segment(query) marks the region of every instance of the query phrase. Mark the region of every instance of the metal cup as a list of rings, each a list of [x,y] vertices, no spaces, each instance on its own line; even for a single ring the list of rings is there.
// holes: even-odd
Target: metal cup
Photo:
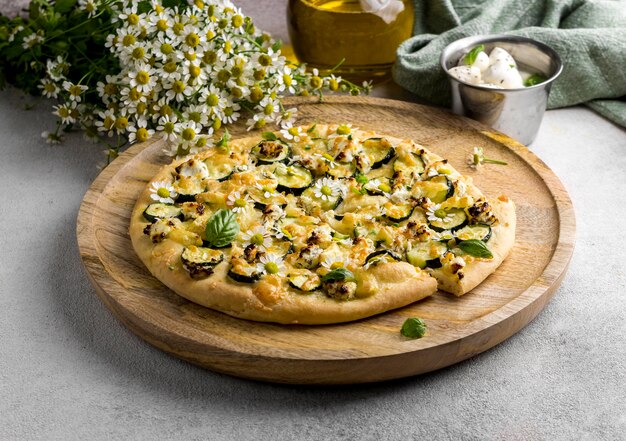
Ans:
[[[554,50],[542,43],[528,38],[508,35],[488,35],[467,37],[453,42],[444,49],[440,58],[440,64],[448,76],[452,90],[452,111],[456,114],[463,115],[484,123],[516,139],[527,146],[535,139],[545,111],[552,82],[559,76],[563,67],[560,57]],[[448,69],[457,66],[459,59],[472,48],[480,44],[484,44],[487,54],[496,46],[508,51],[517,62],[519,67],[532,73],[540,73],[549,78],[544,82],[533,86],[514,89],[497,89],[465,83],[448,74]]]

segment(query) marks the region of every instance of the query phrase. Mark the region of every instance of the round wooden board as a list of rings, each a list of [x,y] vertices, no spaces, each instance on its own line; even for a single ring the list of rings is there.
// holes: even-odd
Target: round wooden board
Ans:
[[[176,295],[152,276],[134,253],[128,233],[129,217],[136,198],[160,167],[171,160],[162,153],[163,141],[153,141],[131,147],[103,171],[87,192],[78,215],[77,232],[80,253],[88,274],[102,301],[131,330],[153,345],[176,356],[212,370],[248,378],[277,382],[308,384],[335,384],[373,382],[409,376],[435,370],[458,362],[489,349],[517,332],[541,311],[562,280],[573,251],[575,235],[574,211],[568,194],[554,173],[524,146],[471,120],[454,116],[443,110],[399,101],[354,97],[331,97],[320,105],[316,99],[292,98],[287,104],[299,106],[298,124],[350,122],[355,126],[414,140],[446,158],[462,173],[473,177],[477,186],[490,198],[504,193],[516,202],[518,223],[515,247],[500,268],[473,291],[460,298],[442,292],[409,306],[360,321],[335,325],[313,326],[268,324],[237,319],[192,303]],[[487,157],[508,161],[508,166],[488,165],[478,172],[466,166],[466,158],[474,146],[482,146]],[[404,319],[414,316],[423,318],[429,328],[426,336],[416,341],[402,337],[399,331]],[[242,124],[230,131],[236,136],[246,133]]]

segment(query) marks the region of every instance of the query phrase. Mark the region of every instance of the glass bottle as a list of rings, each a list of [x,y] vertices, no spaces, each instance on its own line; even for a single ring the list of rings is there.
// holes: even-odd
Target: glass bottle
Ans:
[[[412,0],[403,0],[404,10],[398,14],[394,21],[388,24],[379,16],[364,11],[359,0],[289,0],[288,11],[288,25],[291,41],[295,54],[299,61],[307,63],[309,67],[315,67],[325,73],[344,60],[335,73],[354,81],[370,80],[379,81],[389,78],[391,68],[396,58],[396,50],[400,43],[412,36],[414,16]]]

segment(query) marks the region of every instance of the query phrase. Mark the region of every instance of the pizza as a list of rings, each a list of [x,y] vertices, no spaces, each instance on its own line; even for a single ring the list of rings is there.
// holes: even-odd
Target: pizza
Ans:
[[[408,305],[442,290],[461,297],[494,272],[515,244],[515,204],[505,195],[488,200],[469,178],[456,171],[448,161],[415,142],[353,127],[349,124],[333,125],[312,124],[238,139],[223,138],[213,147],[164,166],[151,180],[136,202],[130,222],[130,235],[135,252],[151,273],[173,291],[193,302],[239,318],[287,324],[324,324],[352,321]]]

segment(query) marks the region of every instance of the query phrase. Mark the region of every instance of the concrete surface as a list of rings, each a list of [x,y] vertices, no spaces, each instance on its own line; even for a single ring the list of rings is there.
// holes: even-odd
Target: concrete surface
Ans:
[[[75,239],[75,218],[84,193],[97,174],[102,147],[84,143],[80,135],[72,135],[60,146],[45,145],[39,133],[54,126],[48,104],[22,97],[17,91],[0,92],[0,215],[3,230],[0,263],[0,440],[164,440],[169,439],[212,440],[349,440],[622,440],[626,431],[626,343],[626,248],[623,243],[626,212],[626,132],[584,108],[548,111],[533,150],[561,177],[573,200],[577,216],[577,245],[570,269],[556,295],[543,312],[521,332],[491,350],[462,363],[431,374],[383,384],[328,388],[282,386],[241,380],[199,369],[149,346],[117,322],[98,299],[81,266]],[[24,110],[25,104],[35,102],[35,109]]]

